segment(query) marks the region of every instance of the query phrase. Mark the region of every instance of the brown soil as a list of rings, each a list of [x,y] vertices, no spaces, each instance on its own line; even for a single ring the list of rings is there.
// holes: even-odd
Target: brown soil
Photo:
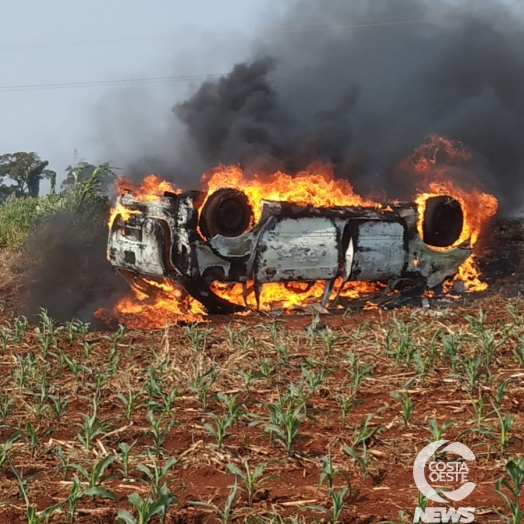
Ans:
[[[461,505],[476,507],[475,522],[501,522],[493,507],[510,514],[495,490],[495,481],[504,476],[506,459],[522,456],[523,404],[522,342],[524,335],[524,312],[518,298],[506,298],[521,288],[520,257],[505,261],[490,255],[489,242],[485,248],[485,267],[491,268],[492,294],[445,303],[434,300],[430,308],[407,306],[392,310],[356,311],[314,318],[310,315],[274,317],[254,314],[246,317],[217,317],[197,326],[167,326],[164,330],[131,331],[118,338],[114,332],[69,333],[65,327],[55,333],[46,348],[43,323],[32,323],[18,339],[13,330],[21,284],[15,275],[5,279],[0,289],[4,303],[0,326],[8,340],[0,356],[0,443],[19,431],[24,437],[14,442],[0,468],[0,523],[28,522],[14,469],[27,480],[29,502],[39,510],[66,500],[71,492],[73,476],[83,477],[75,468],[62,468],[60,456],[91,471],[95,463],[112,454],[117,457],[109,466],[101,486],[115,493],[116,501],[85,496],[78,501],[75,523],[115,522],[117,511],[123,508],[136,514],[127,497],[134,492],[145,498],[153,489],[138,465],[162,465],[172,456],[177,462],[164,480],[179,499],[168,508],[165,523],[213,522],[216,512],[190,504],[196,500],[224,508],[235,480],[225,469],[227,464],[256,466],[268,462],[263,474],[272,477],[261,484],[249,508],[246,494],[240,488],[233,504],[238,522],[280,522],[255,518],[273,515],[296,516],[308,523],[328,516],[307,506],[332,507],[325,481],[319,486],[322,460],[330,454],[338,473],[334,480],[335,491],[350,487],[339,521],[349,523],[399,522],[399,511],[414,512],[418,493],[412,477],[413,460],[430,439],[429,420],[454,422],[442,438],[470,445],[478,459],[470,465],[469,477],[478,487]],[[287,394],[305,401],[296,438],[288,455],[269,428],[271,405]],[[227,429],[221,448],[203,424],[213,424],[210,413],[222,418],[228,412],[219,393],[235,396],[239,414]],[[379,430],[364,443],[368,454],[365,472],[345,450],[369,415],[369,427]],[[88,448],[81,442],[85,417],[93,414],[92,398],[98,398],[97,420],[104,426]],[[372,366],[355,393],[355,404],[343,419],[339,397],[350,399],[354,375],[368,365]],[[500,422],[490,402],[498,403],[501,415],[515,418],[508,442],[500,448]],[[395,392],[409,397],[416,407],[406,424],[401,418],[399,402],[390,396]],[[482,361],[478,375],[469,383],[464,363],[476,356]],[[150,411],[165,432],[157,444],[145,415]],[[120,446],[134,444],[128,475],[124,474]],[[130,391],[140,397],[127,421],[123,401]],[[474,406],[480,397],[486,404],[480,427],[492,435],[479,433]],[[208,390],[207,407],[203,405],[201,385],[212,368],[216,374]],[[68,522],[66,503],[48,522]],[[60,418],[53,410],[53,398],[68,402]],[[457,361],[449,355],[449,342],[455,337]],[[167,412],[165,396],[170,390],[177,391]],[[510,380],[497,402],[497,386]],[[423,362],[432,354],[426,373],[422,373]],[[31,430],[41,435],[31,446]],[[244,376],[254,376],[247,390]],[[362,457],[363,445],[353,447]]]

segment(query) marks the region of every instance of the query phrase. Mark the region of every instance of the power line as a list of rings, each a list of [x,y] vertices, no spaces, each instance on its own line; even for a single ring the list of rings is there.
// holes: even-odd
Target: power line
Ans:
[[[187,82],[224,77],[229,73],[210,73],[212,74],[186,75],[115,80],[109,80],[39,84],[28,84],[0,86],[0,92],[28,91],[109,86],[136,85],[154,83]],[[380,27],[402,25],[431,23],[435,21],[427,18],[403,19],[402,20],[384,19],[372,19],[362,20],[358,23],[350,22],[343,22],[335,24],[316,24],[305,26],[290,26],[268,31],[272,33],[286,33],[320,31],[339,29]],[[59,47],[65,45],[87,45],[133,41],[141,41],[154,39],[175,38],[176,34],[167,36],[133,37],[119,39],[111,39],[79,41],[62,44],[50,44],[0,47],[0,51],[15,49],[27,49],[45,47]]]
[[[142,78],[117,80],[109,80],[78,82],[60,83],[40,84],[17,85],[9,86],[0,86],[0,92],[37,90],[50,89],[75,88],[102,86],[109,86],[132,85],[154,83],[179,82],[187,82],[195,80],[201,80],[211,78],[219,78],[224,76],[228,73],[220,74],[192,75],[169,76],[163,77]]]
[[[116,38],[81,40],[73,41],[40,43],[38,44],[25,44],[5,46],[0,46],[0,52],[17,50],[83,46],[115,44],[134,42],[142,42],[162,40],[169,40],[180,38],[181,35],[171,34],[169,35],[160,35],[140,36]],[[284,33],[318,31],[337,29],[367,27],[410,24],[417,23],[423,23],[429,21],[424,19],[410,19],[406,20],[398,19],[364,19],[359,22],[350,21],[333,24],[315,24],[307,26],[289,26],[278,29],[269,29],[268,32],[273,33]]]
[[[184,75],[160,77],[130,79],[77,82],[71,82],[40,84],[25,84],[6,86],[0,86],[0,92],[44,90],[109,86],[136,85],[153,83],[186,82],[211,78],[218,78],[226,76],[227,73],[214,73],[203,75]],[[396,25],[417,24],[428,22],[428,20],[421,19],[399,20],[378,20],[369,19],[360,23],[318,24],[307,26],[300,26],[283,28],[283,29],[273,31],[277,33],[284,32],[284,33],[297,32],[320,31],[324,30],[369,27],[376,27]],[[101,42],[116,42],[117,40],[98,41]],[[11,48],[0,48],[0,51]]]
[[[376,18],[374,19],[362,19],[358,21],[351,20],[341,21],[335,24],[315,24],[304,26],[286,26],[276,29],[265,29],[270,33],[285,33],[315,31],[350,28],[369,27],[378,27],[382,26],[427,23],[432,21],[426,18],[408,19]],[[4,46],[0,46],[0,52],[15,50],[35,49],[76,46],[116,44],[132,42],[144,42],[160,40],[170,40],[180,38],[181,34],[170,34],[166,35],[153,35],[81,40],[60,42],[47,42],[32,44],[24,44]],[[504,6],[495,10],[487,8],[481,9],[481,11],[490,12],[494,11],[511,13],[520,13],[524,8],[523,6]]]

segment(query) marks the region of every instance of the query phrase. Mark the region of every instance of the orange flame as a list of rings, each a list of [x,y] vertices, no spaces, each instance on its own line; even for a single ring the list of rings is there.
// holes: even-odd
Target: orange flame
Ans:
[[[280,172],[275,173],[266,177],[255,175],[251,178],[247,178],[239,166],[220,166],[204,174],[202,182],[207,191],[208,196],[218,189],[223,188],[241,189],[246,195],[253,210],[255,221],[261,216],[262,200],[277,201],[286,201],[301,205],[311,205],[317,207],[348,206],[381,206],[356,194],[348,181],[340,179],[335,179],[332,169],[328,166],[320,165],[312,165],[308,170],[302,171],[293,176]]]
[[[174,193],[180,193],[181,191],[169,182],[153,174],[151,174],[142,180],[139,186],[138,186],[128,179],[120,175],[115,183],[118,194],[122,194],[128,191],[132,192],[135,198],[144,201],[152,201],[159,200],[166,191]]]
[[[313,165],[293,176],[280,172],[264,177],[257,175],[248,178],[239,166],[220,166],[205,173],[202,179],[202,187],[207,197],[220,188],[234,188],[244,191],[252,208],[255,222],[259,219],[263,200],[292,202],[298,205],[311,205],[317,207],[350,206],[383,207],[382,205],[357,195],[348,181],[334,179],[333,172],[329,166]],[[467,190],[452,182],[455,169],[467,169],[471,161],[471,155],[462,146],[443,137],[432,135],[415,152],[397,166],[405,172],[416,174],[417,185],[421,190],[415,200],[421,217],[428,199],[433,196],[448,195],[460,202],[464,216],[464,228],[459,238],[451,248],[469,239],[472,246],[477,242],[479,235],[487,220],[495,214],[497,207],[496,198],[475,188]],[[162,284],[148,280],[152,290],[160,288],[161,293],[150,293],[133,285],[134,299],[126,298],[117,305],[116,314],[119,319],[125,319],[131,327],[150,327],[163,325],[166,320],[181,319],[193,319],[205,313],[203,307],[169,280]],[[324,290],[323,281],[310,284],[292,283],[287,285],[280,283],[265,284],[261,289],[260,307],[266,310],[276,306],[285,309],[303,305],[320,300]],[[138,187],[124,178],[118,179],[117,188],[119,193],[129,190],[133,192],[134,197],[144,201],[153,201],[159,199],[165,191],[180,193],[179,189],[153,174],[144,179]],[[456,278],[463,281],[467,291],[480,291],[488,287],[480,279],[472,256],[461,266]],[[382,290],[384,285],[368,282],[347,282],[340,296],[351,298],[361,297]],[[211,287],[213,292],[235,304],[244,305],[242,285],[214,282]],[[117,206],[111,213],[110,225],[118,213],[125,218],[135,213]],[[248,285],[248,306],[256,306],[252,286]],[[341,283],[339,279],[330,298],[335,298]],[[422,232],[422,218],[418,218],[418,229]],[[375,307],[372,303],[367,303],[366,310]]]
[[[446,248],[431,248],[437,250],[446,250],[457,246],[469,239],[470,247],[474,247],[484,226],[496,213],[498,206],[496,198],[474,187],[467,190],[452,182],[452,175],[458,170],[465,175],[472,159],[471,154],[459,143],[453,142],[447,138],[431,134],[422,145],[409,157],[400,164],[400,169],[413,170],[421,179],[421,183],[426,186],[426,192],[419,194],[415,199],[418,209],[418,220],[417,224],[418,232],[422,237],[424,211],[428,199],[435,196],[446,195],[453,197],[460,203],[464,217],[464,225],[460,236],[454,244]],[[450,291],[454,281],[462,281],[467,292],[480,292],[487,289],[488,285],[480,280],[480,273],[472,255],[461,265],[457,274],[451,282],[444,286],[444,292]]]
[[[96,312],[97,318],[104,321],[112,318],[132,329],[145,328],[157,328],[162,327],[169,323],[184,322],[193,322],[201,320],[205,312],[203,306],[191,297],[173,281],[167,280],[157,282],[153,280],[142,279],[151,288],[141,287],[134,283],[130,283],[134,297],[125,297],[119,301],[113,312],[101,309]]]

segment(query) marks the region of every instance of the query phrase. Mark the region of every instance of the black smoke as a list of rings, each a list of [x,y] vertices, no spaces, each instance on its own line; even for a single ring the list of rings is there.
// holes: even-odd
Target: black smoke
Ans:
[[[294,3],[284,20],[273,22],[259,40],[256,53],[244,63],[236,65],[226,77],[204,82],[189,99],[173,108],[174,116],[184,124],[195,170],[209,168],[219,163],[239,163],[247,169],[259,171],[281,169],[296,171],[315,161],[331,163],[337,175],[349,179],[359,191],[384,190],[392,197],[405,188],[404,175],[396,166],[433,132],[463,143],[473,156],[474,178],[500,198],[503,209],[509,212],[520,204],[524,182],[524,28],[522,13],[513,12],[506,3],[494,0],[469,1],[458,4],[419,0],[383,0],[372,2],[361,0],[324,2],[305,0]],[[180,155],[185,167],[191,165]]]
[[[26,276],[27,297],[22,309],[22,313],[34,319],[43,307],[53,319],[63,322],[76,318],[92,323],[93,327],[102,326],[94,314],[100,308],[112,308],[120,298],[129,292],[129,287],[123,279],[118,277],[105,257],[107,242],[107,216],[110,208],[102,205],[97,219],[70,210],[57,212],[41,221],[32,229],[17,262],[17,269]]]

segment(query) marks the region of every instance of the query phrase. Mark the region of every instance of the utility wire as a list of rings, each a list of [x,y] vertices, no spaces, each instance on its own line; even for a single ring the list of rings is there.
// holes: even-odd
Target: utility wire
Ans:
[[[180,37],[180,35],[172,34],[170,35],[161,35],[139,36],[115,38],[83,40],[60,42],[52,42],[36,44],[25,44],[5,46],[0,46],[0,52],[6,51],[32,49],[38,49],[60,47],[101,45],[110,44],[116,44],[134,42],[144,42],[162,40],[172,40]],[[332,24],[316,24],[305,26],[289,26],[278,29],[269,29],[268,33],[285,33],[300,32],[319,31],[335,29],[367,27],[410,24],[428,22],[424,19],[364,19],[357,23],[349,21]]]
[[[315,24],[304,26],[286,26],[276,29],[265,29],[270,33],[284,33],[317,31],[348,28],[371,27],[378,27],[382,26],[427,23],[432,21],[426,18],[409,19],[387,18],[376,19],[362,19],[356,22],[351,20],[341,21],[335,24]],[[85,46],[115,44],[134,42],[144,42],[162,40],[169,40],[180,38],[181,34],[171,34],[169,35],[153,35],[122,37],[118,38],[91,39],[61,42],[47,42],[32,44],[22,44],[16,45],[0,46],[0,52],[16,50],[35,49],[76,46]],[[495,10],[502,11],[512,14],[519,13],[524,9],[524,6],[508,6]],[[495,11],[492,9],[481,9],[482,11]]]
[[[0,86],[0,92],[28,91],[39,90],[46,90],[108,86],[134,85],[156,83],[183,82],[190,82],[196,80],[225,77],[227,73],[211,73],[213,74],[167,76],[162,77],[92,81],[80,82],[71,82],[40,84],[27,84]],[[410,24],[417,24],[429,22],[428,20],[421,19],[399,20],[378,20],[369,19],[361,23],[320,24],[305,26],[288,27],[274,32],[279,33],[319,31],[334,29],[358,28],[363,27],[375,27]],[[119,40],[103,40],[97,42],[116,42]],[[0,47],[0,51],[13,48]],[[76,42],[71,45],[81,45],[83,42]]]
[[[228,73],[210,73],[212,74],[189,75],[113,80],[88,81],[84,82],[71,82],[40,84],[28,84],[0,86],[0,92],[28,91],[107,86],[137,85],[155,83],[184,82],[224,77]],[[397,20],[385,19],[372,19],[362,20],[358,23],[350,22],[343,22],[335,24],[317,24],[306,26],[291,26],[268,31],[272,33],[285,33],[319,31],[353,28],[383,27],[388,26],[431,23],[433,20],[425,18]],[[175,38],[176,34],[167,36],[132,37],[120,39],[89,40],[55,44],[29,45],[0,47],[0,52],[7,50],[49,47],[61,47],[65,45],[87,45],[136,41],[145,41],[155,39]],[[512,12],[517,10],[507,9]]]
[[[113,80],[90,81],[84,82],[55,83],[45,84],[34,84],[6,86],[0,86],[0,92],[18,91],[47,90],[69,88],[79,88],[101,86],[111,86],[132,85],[154,83],[183,82],[189,82],[195,80],[201,80],[211,78],[217,78],[226,76],[227,72],[222,74],[187,75],[160,77]]]

